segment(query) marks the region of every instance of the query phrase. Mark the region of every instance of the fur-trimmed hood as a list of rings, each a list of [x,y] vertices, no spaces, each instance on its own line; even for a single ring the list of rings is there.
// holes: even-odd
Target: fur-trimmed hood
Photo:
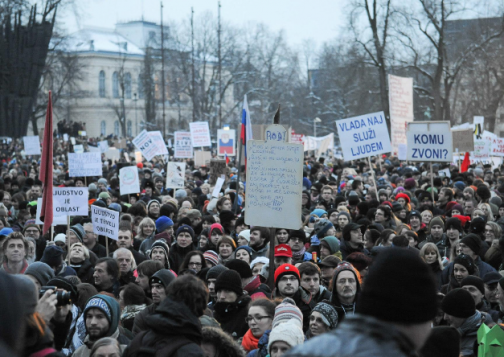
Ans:
[[[220,328],[207,326],[209,327],[203,327],[202,332],[203,340],[202,338],[202,343],[209,343],[215,346],[216,350],[218,353],[219,357],[245,357],[245,352],[240,345],[236,342],[227,334]]]

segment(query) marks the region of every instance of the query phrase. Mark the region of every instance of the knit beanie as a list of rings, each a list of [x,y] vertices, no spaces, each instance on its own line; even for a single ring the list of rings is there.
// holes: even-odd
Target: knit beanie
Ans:
[[[491,196],[491,194],[489,189],[486,185],[480,184],[482,185],[479,185],[476,191],[476,193],[482,200],[486,200],[490,198]]]
[[[103,178],[101,178],[98,180],[98,184],[102,184],[106,186],[107,184],[107,179]]]
[[[217,229],[220,233],[222,235],[224,234],[224,230],[221,224],[217,223],[215,223],[211,225],[210,228],[208,235],[208,239],[210,239],[213,230]]]
[[[84,309],[83,314],[85,318],[87,312],[91,309],[98,309],[102,311],[105,315],[109,323],[109,329],[105,337],[109,337],[117,330],[119,321],[120,309],[119,303],[113,298],[109,296],[101,294],[97,294],[89,299]]]
[[[327,219],[321,219],[316,223],[314,227],[314,231],[318,238],[323,238],[325,233],[331,228],[334,227],[333,223]]]
[[[215,291],[218,292],[221,290],[225,290],[230,291],[235,293],[239,296],[243,295],[243,292],[240,275],[236,271],[232,270],[226,270],[221,273],[217,278],[215,285]]]
[[[206,279],[207,281],[210,279],[217,279],[219,275],[223,272],[228,270],[229,269],[224,266],[220,265],[216,265],[209,270],[206,275]]]
[[[300,281],[300,275],[299,271],[294,265],[288,264],[284,264],[280,266],[275,270],[274,277],[275,287],[277,287],[278,283],[282,276],[287,275],[294,275],[298,280],[299,283]]]
[[[175,224],[174,223],[169,217],[164,216],[160,216],[155,222],[156,230],[159,234],[160,233],[164,231]]]
[[[468,286],[473,286],[477,288],[484,296],[485,292],[485,286],[483,281],[481,278],[474,276],[468,276],[462,280],[461,283],[461,287]]]
[[[275,309],[275,313],[272,324],[272,329],[274,329],[279,325],[283,323],[290,322],[294,323],[297,326],[302,329],[303,327],[303,315],[300,309],[296,305],[295,301],[290,298],[285,298]]]
[[[435,216],[437,217],[432,218],[430,222],[429,221],[428,231],[430,232],[432,228],[434,225],[438,225],[442,227],[444,227],[444,223],[443,219],[439,216]]]
[[[426,342],[420,351],[420,356],[439,357],[459,357],[460,353],[460,341],[461,337],[459,332],[454,327],[446,326],[438,326],[433,328]]]
[[[236,253],[240,250],[246,250],[248,254],[249,254],[251,258],[252,256],[252,248],[251,250],[250,246],[242,246],[238,247],[235,251],[235,255],[236,257]]]
[[[406,178],[404,182],[404,187],[406,190],[410,190],[414,188],[416,186],[416,182],[414,178]]]
[[[90,183],[88,186],[88,191],[91,192],[96,192],[97,190],[97,185],[93,183]]]
[[[310,216],[315,215],[319,217],[319,218],[323,215],[328,213],[325,210],[321,209],[317,209],[313,210],[310,214]]]
[[[255,265],[259,263],[260,264],[269,264],[269,258],[260,256],[261,257],[257,257],[251,261],[250,266],[253,271]]]
[[[321,240],[321,246],[324,246],[329,249],[331,255],[336,253],[340,251],[340,243],[339,241],[336,237],[332,236],[327,236]]]
[[[35,262],[30,264],[23,274],[32,276],[39,282],[41,286],[46,286],[48,281],[55,277],[54,271],[48,264],[41,262]]]
[[[175,275],[171,270],[167,269],[160,269],[160,270],[154,273],[149,280],[149,286],[153,285],[152,284],[152,283],[156,283],[161,285],[166,288],[170,283],[176,279]]]
[[[98,197],[103,200],[110,199],[110,194],[107,192],[101,192]]]
[[[462,318],[468,318],[475,314],[476,310],[474,300],[469,292],[461,288],[457,288],[452,290],[446,295],[442,301],[441,306],[442,310],[447,314],[455,317]]]
[[[219,214],[219,215],[220,222],[229,222],[236,219],[236,215],[231,211],[227,210],[222,210]]]
[[[170,250],[166,240],[162,239],[157,239],[152,245],[149,252],[149,258],[152,259],[152,252],[154,249],[155,248],[161,248],[164,252],[166,259],[166,260],[168,263],[169,253]]]
[[[248,263],[242,260],[238,259],[233,259],[229,261],[228,261],[226,265],[228,269],[236,271],[240,275],[241,279],[244,279],[252,277],[252,271]]]
[[[479,254],[481,247],[481,239],[475,234],[469,234],[462,238],[459,242],[464,244],[472,250],[474,254]]]
[[[459,232],[463,232],[461,221],[457,218],[453,217],[449,218],[448,218],[445,223],[445,231],[449,230],[447,229],[453,228],[457,230]]]
[[[334,329],[338,323],[338,316],[337,312],[334,307],[330,304],[325,302],[320,302],[313,308],[312,312],[313,311],[319,312],[322,316],[321,317],[325,325],[329,327],[329,329]]]
[[[486,224],[486,219],[482,217],[475,217],[471,222],[469,232],[472,233],[476,234],[480,234],[484,233],[484,231]]]
[[[462,254],[458,256],[453,260],[454,265],[457,264],[464,266],[468,271],[470,275],[474,274],[475,270],[475,265],[474,261],[470,256],[463,254]]]
[[[249,243],[250,243],[250,230],[248,229],[249,230],[244,230],[239,233],[238,236],[238,237],[242,237],[243,238]]]
[[[292,322],[288,321],[281,324],[276,327],[270,332],[268,342],[268,350],[271,354],[271,348],[274,343],[281,341],[286,343],[292,348],[298,345],[301,345],[304,341],[304,335],[302,329]]]
[[[151,199],[147,204],[147,212],[149,212],[150,206],[151,204],[156,203],[159,205],[160,205],[160,202],[159,201],[155,199]]]
[[[66,241],[66,235],[62,233],[60,233],[55,236],[54,240],[55,244],[57,242],[61,242],[65,243]]]
[[[408,249],[394,248],[386,248],[375,259],[369,270],[363,289],[357,304],[357,311],[362,314],[372,316],[384,321],[408,324],[415,324],[433,320],[437,313],[437,290],[435,278],[429,266],[420,258],[418,254]],[[389,294],[394,290],[396,294]],[[422,305],[422,309],[417,308]]]
[[[223,236],[219,238],[217,245],[217,250],[219,250],[220,245],[224,243],[226,243],[230,245],[233,251],[236,249],[236,244],[234,240],[231,237],[227,236]]]
[[[352,220],[350,214],[347,212],[343,212],[345,211],[338,213],[337,218],[339,219],[340,216],[346,216],[349,222],[353,221]]]
[[[299,238],[303,244],[306,240],[306,234],[304,230],[300,229],[298,230],[291,230],[289,233],[289,240],[293,238]]]
[[[83,243],[83,239],[86,234],[84,229],[82,225],[79,223],[76,224],[70,227],[70,231],[74,233],[77,237],[81,243]]]
[[[399,198],[403,198],[407,203],[410,203],[410,198],[407,194],[400,192],[402,193],[398,193],[395,197],[396,202]]]
[[[122,212],[122,208],[120,204],[113,202],[115,203],[111,203],[108,207],[108,209],[113,210],[120,213]]]
[[[44,263],[45,263],[51,267],[58,267],[62,264],[63,260],[63,256],[64,252],[62,248],[58,246],[52,245],[46,247],[43,253],[43,255],[40,261]]]
[[[178,228],[176,233],[176,237],[178,237],[180,233],[185,232],[189,233],[192,239],[194,240],[194,230],[189,226],[184,224]]]
[[[212,250],[209,250],[205,252],[204,251],[203,255],[206,261],[208,261],[213,264],[214,267],[218,265],[219,261],[219,258],[218,253]]]
[[[5,227],[0,230],[0,237],[4,236],[8,236],[10,234],[14,232],[12,228],[8,227]]]

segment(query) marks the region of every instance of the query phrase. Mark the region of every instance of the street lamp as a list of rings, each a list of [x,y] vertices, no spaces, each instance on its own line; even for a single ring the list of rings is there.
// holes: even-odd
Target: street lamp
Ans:
[[[314,137],[316,137],[317,136],[316,131],[316,127],[317,123],[321,123],[323,121],[319,118],[317,116],[314,120]]]
[[[137,93],[134,93],[134,97],[135,113],[135,130],[137,136],[138,134],[138,129],[137,112]]]

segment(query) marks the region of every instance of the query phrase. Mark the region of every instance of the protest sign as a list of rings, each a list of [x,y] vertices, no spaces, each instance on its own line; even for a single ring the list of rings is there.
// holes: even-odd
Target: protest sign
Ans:
[[[24,138],[23,136],[24,149],[25,155],[41,155],[40,141],[39,136],[25,136]]]
[[[53,187],[53,216],[88,216],[88,188],[76,187]]]
[[[116,211],[100,207],[95,205],[91,205],[91,213],[93,228],[93,232],[98,235],[102,235],[115,240],[118,240],[119,222],[119,217],[120,213]]]
[[[133,143],[140,151],[147,161],[149,161],[155,156],[159,154],[159,148],[155,143],[153,137],[144,129],[138,136],[133,139]]]
[[[383,112],[379,112],[346,119],[337,120],[336,124],[339,136],[344,159],[348,161],[391,152],[391,145],[386,122],[385,116]]]
[[[209,165],[212,157],[210,152],[208,151],[195,151],[194,153],[195,163],[195,167],[199,167],[204,165],[207,166]]]
[[[408,123],[407,135],[407,160],[412,161],[445,162],[451,162],[453,150],[452,137],[452,133],[450,129],[449,122],[429,121],[425,122],[416,122]]]
[[[478,134],[474,134],[474,146],[473,155],[475,159],[486,159],[491,156],[492,148],[492,140],[498,137],[493,133],[486,131],[482,131],[484,132]]]
[[[317,150],[319,149],[322,143],[325,140],[332,137],[333,143],[331,147],[334,147],[334,134],[332,133],[330,134],[322,137],[306,136],[304,137],[304,141],[303,143],[304,147],[304,151]]]
[[[167,166],[166,188],[179,189],[184,189],[186,163],[176,162],[169,162]]]
[[[40,219],[40,214],[41,214],[43,199],[38,197],[37,202],[37,208],[35,224],[43,225],[43,223]],[[67,220],[65,216],[54,216],[52,226],[61,225],[65,225],[67,224]]]
[[[217,181],[218,178],[222,176],[227,177],[228,171],[227,165],[225,160],[217,159],[211,159],[210,162],[210,170],[209,174],[208,183],[211,185],[215,185]]]
[[[88,145],[88,150],[89,152],[93,152],[94,154],[94,152],[101,153],[101,149],[99,147],[91,146],[93,145]]]
[[[141,163],[142,161],[142,157],[141,152],[137,151],[135,151],[135,157],[134,155],[136,163]]]
[[[445,169],[441,170],[438,170],[438,175],[442,177],[446,177],[451,178],[451,174],[449,169]]]
[[[251,140],[247,142],[247,167],[246,180],[247,184],[246,197],[245,221],[247,225],[255,225],[273,228],[298,229],[302,226],[301,217],[301,201],[303,185],[303,145],[289,143]]]
[[[72,145],[76,145],[76,139],[74,137],[70,137],[70,141]]]
[[[399,144],[398,147],[398,159],[403,161],[406,160],[407,156],[407,145],[405,144]]]
[[[66,134],[63,134],[63,139],[66,143],[67,142],[69,141],[69,137],[68,134],[64,133]]]
[[[80,153],[82,154],[70,153],[68,154],[69,176],[72,177],[100,176],[102,176],[102,167],[101,154],[97,152],[92,153]]]
[[[190,123],[189,122],[193,148],[194,147],[211,147],[210,133],[209,129],[208,122],[194,122]]]
[[[221,177],[218,178],[213,191],[212,193],[212,197],[216,197],[216,198],[220,197],[220,192],[225,181],[225,179]]]
[[[99,148],[101,153],[104,153],[109,149],[108,142],[106,140],[98,142],[98,148]]]
[[[168,153],[165,142],[162,135],[160,131],[151,131],[153,132],[149,132],[149,134],[152,138],[154,143],[158,148],[158,152],[157,155],[167,155]]]
[[[504,138],[493,137],[491,141],[491,155],[494,156],[504,156]]]
[[[74,145],[74,153],[80,154],[84,153],[84,148],[82,144],[78,145]]]
[[[126,149],[126,140],[124,139],[116,139],[118,140],[114,140],[113,143],[114,147],[116,147],[118,149]]]
[[[135,166],[127,166],[120,169],[119,175],[120,183],[120,194],[123,195],[134,193],[140,193],[140,188],[138,172],[138,168]]]
[[[110,147],[105,153],[105,157],[108,159],[112,160],[119,161],[120,157],[120,150],[119,150],[114,147]]]
[[[333,153],[334,145],[334,135],[335,134],[331,133],[321,142],[319,147],[317,151],[317,158],[320,158],[322,154],[325,154],[329,149],[331,153]]]
[[[191,138],[191,133],[189,132],[178,131],[174,133],[175,148],[174,149],[174,158],[193,158],[193,150]]]
[[[235,130],[228,130],[218,129],[217,132],[217,155],[222,156],[226,155],[229,156],[236,156],[236,134]]]
[[[291,143],[304,144],[305,136],[302,134],[296,134],[294,129],[291,129],[290,141]]]
[[[79,131],[78,133],[79,135],[84,137],[87,136],[87,132],[85,131]]]
[[[407,144],[406,135],[406,127],[407,123],[412,122],[414,118],[413,111],[413,78],[407,78],[389,75],[389,107],[390,117],[391,135],[390,137],[391,141],[392,153],[397,154],[399,144]]]
[[[458,150],[460,152],[470,152],[474,150],[474,137],[472,129],[468,129],[464,130],[452,130],[453,150],[454,151]]]

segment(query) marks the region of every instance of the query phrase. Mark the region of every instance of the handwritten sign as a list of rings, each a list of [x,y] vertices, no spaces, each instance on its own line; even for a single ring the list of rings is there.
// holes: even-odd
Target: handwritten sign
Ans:
[[[98,148],[99,148],[101,153],[105,153],[109,148],[108,143],[109,142],[105,140],[103,141],[98,142]]]
[[[389,103],[390,117],[392,153],[397,155],[398,149],[398,144],[407,144],[406,133],[406,129],[407,123],[412,122],[414,118],[413,111],[413,78],[408,78],[391,75],[388,76],[389,84]]]
[[[41,225],[45,223],[40,220],[40,216],[43,202],[43,198],[38,198],[37,201],[37,207],[36,218],[35,223]],[[67,220],[65,216],[54,216],[52,226],[61,225],[65,225],[67,224]]]
[[[209,165],[212,158],[211,153],[208,151],[198,151],[194,152],[195,163],[195,167],[206,166],[208,166]]]
[[[81,143],[80,145],[75,145],[73,146],[74,150],[74,153],[78,153],[79,154],[84,153],[84,147]]]
[[[139,181],[138,170],[136,166],[127,166],[120,169],[119,175],[120,185],[120,194],[123,195],[134,193],[140,193],[140,186]]]
[[[274,124],[266,127],[265,134],[265,141],[287,142],[287,130],[284,126],[276,124]]]
[[[470,152],[474,150],[474,137],[472,128],[465,130],[452,130],[453,146],[453,151],[456,151],[456,149],[461,152]]]
[[[383,112],[379,112],[346,119],[337,120],[336,123],[344,158],[347,161],[358,159],[385,153],[391,152],[391,146],[387,128],[385,116]]]
[[[82,154],[70,153],[68,154],[69,176],[72,177],[100,176],[102,176],[102,167],[101,154],[98,152],[88,153],[80,153]]]
[[[118,241],[119,221],[119,217],[120,213],[116,211],[96,206],[97,205],[91,205],[91,213],[93,228],[93,232],[98,235],[102,235],[110,238]]]
[[[193,149],[191,137],[191,133],[189,132],[178,131],[174,133],[175,148],[174,149],[174,158],[193,158]]]
[[[151,131],[153,132],[149,132],[149,134],[152,138],[154,143],[158,148],[158,152],[157,155],[167,155],[168,151],[166,147],[166,144],[160,131]]]
[[[194,122],[190,123],[189,122],[193,148],[194,147],[211,147],[210,133],[209,129],[208,122]]]
[[[500,138],[496,137],[491,140],[491,155],[494,156],[504,156],[504,138]]]
[[[133,143],[140,151],[147,161],[149,161],[155,156],[159,154],[159,149],[151,135],[144,129],[138,136],[133,139]]]
[[[185,176],[186,163],[176,162],[169,162],[167,166],[166,188],[171,188],[175,189],[184,188]]]
[[[484,131],[478,135],[474,134],[474,148],[473,155],[475,159],[488,159],[492,154],[492,140],[498,136],[488,131]]]
[[[413,122],[408,124],[407,137],[407,160],[412,161],[445,162],[451,162],[452,160],[453,147],[452,140],[452,133],[450,130],[449,122]]]
[[[25,155],[41,155],[40,141],[39,136],[25,136],[24,138],[23,136],[24,149]]]
[[[226,155],[229,156],[236,156],[236,134],[235,130],[226,130],[218,129],[217,132],[217,155],[222,156]]]
[[[76,145],[76,139],[74,137],[70,137],[70,141],[72,145]]]
[[[303,145],[279,142],[268,142],[251,140],[247,142],[247,181],[245,219],[245,224],[290,229],[298,229],[302,226],[301,217],[301,198],[303,186]]]
[[[53,216],[88,216],[88,188],[74,187],[55,187],[53,190]]]
[[[218,178],[213,191],[212,193],[212,197],[214,197],[218,198],[223,185],[225,181],[225,179],[221,177]]]

